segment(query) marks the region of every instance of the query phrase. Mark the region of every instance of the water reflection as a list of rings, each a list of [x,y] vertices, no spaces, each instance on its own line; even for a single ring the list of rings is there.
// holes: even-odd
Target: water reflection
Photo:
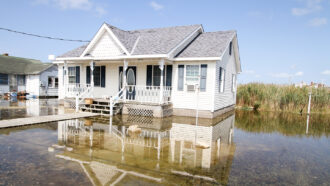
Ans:
[[[96,118],[92,119],[62,121],[58,123],[58,146],[52,145],[55,147],[64,147],[68,149],[56,155],[57,157],[76,162],[80,164],[86,175],[94,185],[103,185],[111,183],[123,183],[127,184],[131,182],[148,183],[180,183],[184,184],[199,183],[227,183],[232,160],[235,150],[235,145],[233,141],[235,115],[227,115],[226,117],[215,120],[201,120],[199,126],[191,125],[195,121],[187,118],[179,118],[173,117],[164,119],[150,118],[131,116],[122,116],[122,118],[114,118],[107,123],[101,122]],[[136,125],[142,130],[139,132],[131,132],[128,127],[132,125]]]
[[[52,115],[60,113],[64,113],[64,107],[59,107],[57,99],[41,99],[19,100],[8,100],[0,99],[0,120],[6,119],[10,119],[28,117],[39,116],[48,115]]]

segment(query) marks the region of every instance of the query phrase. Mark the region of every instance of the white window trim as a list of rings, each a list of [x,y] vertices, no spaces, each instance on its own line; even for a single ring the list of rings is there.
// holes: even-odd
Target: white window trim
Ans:
[[[236,74],[232,74],[232,92],[236,92],[237,85]]]
[[[220,79],[219,82],[219,91],[220,93],[224,93],[225,91],[225,75],[226,71],[223,67],[219,67],[219,71],[221,70],[222,70],[221,75],[222,76],[218,78]],[[219,74],[221,72],[218,72],[218,73]]]
[[[68,73],[67,71],[68,75],[68,83],[71,84],[76,84],[76,77],[77,79],[76,74],[76,66],[69,66],[68,69]],[[75,82],[70,82],[70,77],[75,77]],[[70,69],[74,69],[74,75],[70,75]]]

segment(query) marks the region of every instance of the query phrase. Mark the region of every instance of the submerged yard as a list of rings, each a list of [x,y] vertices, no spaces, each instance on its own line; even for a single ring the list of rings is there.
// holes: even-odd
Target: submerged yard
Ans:
[[[111,184],[126,185],[189,185],[193,184],[212,185],[216,184],[235,185],[275,184],[280,185],[328,185],[330,168],[330,150],[329,141],[330,115],[322,115],[312,114],[307,122],[307,116],[289,113],[237,111],[212,120],[206,119],[200,119],[197,127],[194,118],[184,117],[169,117],[164,119],[130,116],[115,116],[112,121],[105,117],[96,117],[62,121],[15,128],[0,129],[0,185],[107,185]],[[47,115],[71,112],[59,106],[56,100],[36,100],[32,102],[10,102],[2,100],[0,108],[1,114],[1,119]],[[141,129],[141,133],[133,133],[127,130],[131,125],[137,125]]]

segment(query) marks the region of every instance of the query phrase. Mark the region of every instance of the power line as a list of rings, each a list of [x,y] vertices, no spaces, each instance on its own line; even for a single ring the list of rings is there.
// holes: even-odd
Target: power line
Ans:
[[[55,37],[45,36],[34,34],[18,31],[6,28],[4,28],[0,27],[0,30],[4,30],[9,32],[13,32],[13,33],[26,35],[36,37],[48,39],[57,40],[64,41],[79,42],[91,42],[88,40],[79,40],[69,39],[59,38]]]

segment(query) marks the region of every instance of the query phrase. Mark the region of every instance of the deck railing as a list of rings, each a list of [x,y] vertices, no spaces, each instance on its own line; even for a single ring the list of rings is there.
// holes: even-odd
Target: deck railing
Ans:
[[[136,102],[145,103],[162,104],[166,104],[170,102],[171,102],[171,87],[167,86],[159,87],[161,86],[147,86],[131,85],[127,85],[126,88],[126,96],[124,96],[124,101],[127,102]]]
[[[68,97],[77,97],[75,96],[80,95],[85,92],[86,92],[86,90],[90,89],[91,85],[89,84],[83,84],[74,83],[70,84],[66,84],[65,96]]]

